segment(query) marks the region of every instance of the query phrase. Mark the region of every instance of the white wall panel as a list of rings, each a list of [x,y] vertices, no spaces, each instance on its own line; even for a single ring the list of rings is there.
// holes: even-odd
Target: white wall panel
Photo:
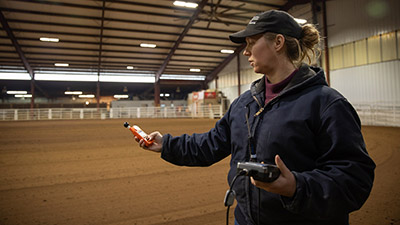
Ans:
[[[329,47],[351,42],[372,36],[393,31],[400,28],[400,0],[381,0],[377,1],[367,0],[335,0],[333,1],[327,1],[327,17],[329,41]]]
[[[340,92],[353,104],[366,103],[389,102],[393,103],[395,102],[400,103],[400,60],[374,64],[331,71],[330,75],[331,77],[331,86]]]
[[[219,88],[220,92],[221,90],[222,92],[227,98],[227,100],[228,98],[231,104],[239,95],[238,94],[238,87],[236,86],[233,86],[229,87]]]

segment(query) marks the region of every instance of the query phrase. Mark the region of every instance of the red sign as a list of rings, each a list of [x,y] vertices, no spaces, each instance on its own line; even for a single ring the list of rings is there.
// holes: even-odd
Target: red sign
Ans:
[[[198,97],[198,92],[193,92],[192,98],[194,101],[198,100],[199,96]]]
[[[216,97],[216,92],[205,92],[204,94],[204,98],[207,99],[215,99]]]

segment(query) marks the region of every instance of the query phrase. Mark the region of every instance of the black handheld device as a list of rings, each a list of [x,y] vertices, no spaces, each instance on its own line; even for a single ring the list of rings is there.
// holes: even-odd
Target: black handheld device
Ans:
[[[253,177],[256,180],[264,182],[272,182],[278,178],[280,174],[280,170],[279,169],[276,165],[266,164],[251,162],[239,162],[237,165],[237,174],[241,173],[243,171],[247,173],[245,175]]]

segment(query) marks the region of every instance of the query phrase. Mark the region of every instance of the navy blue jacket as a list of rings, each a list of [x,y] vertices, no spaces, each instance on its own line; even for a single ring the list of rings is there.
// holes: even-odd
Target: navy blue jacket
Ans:
[[[249,178],[245,176],[239,177],[233,187],[236,193],[237,206],[235,210],[235,218],[241,225],[256,224],[260,213],[260,224],[323,224],[348,225],[349,213],[360,208],[368,197],[373,184],[375,164],[368,155],[362,135],[359,117],[349,102],[338,92],[327,86],[323,70],[303,64],[287,86],[278,96],[264,106],[265,78],[255,81],[249,90],[238,97],[231,105],[228,111],[209,132],[175,137],[167,134],[163,136],[162,158],[176,165],[193,166],[208,166],[231,155],[230,170],[228,177],[229,184],[236,174],[237,162],[249,161],[250,153],[248,135],[252,136],[258,161],[273,164],[277,153],[295,176],[297,183],[295,195],[291,198],[261,190],[259,203],[258,189],[250,183]],[[250,129],[249,135],[246,119],[247,113]]]

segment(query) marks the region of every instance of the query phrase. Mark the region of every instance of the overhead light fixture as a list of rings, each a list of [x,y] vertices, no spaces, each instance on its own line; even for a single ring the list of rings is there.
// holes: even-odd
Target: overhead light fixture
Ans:
[[[14,73],[4,72],[0,72],[0,80],[31,80],[29,73],[18,73],[20,72]]]
[[[72,81],[93,82],[97,82],[99,79],[98,75],[93,73],[84,73],[86,72],[81,73],[77,72],[72,74],[64,71],[51,71],[47,72],[39,72],[35,73],[35,81]],[[139,73],[141,74],[136,73],[134,76],[128,75],[130,76],[124,75],[100,75],[100,82],[110,82],[133,83],[155,83],[155,78],[154,74],[146,73]],[[30,74],[25,72],[23,73],[16,73],[0,72],[0,80],[31,80]]]
[[[82,91],[65,91],[65,93],[63,94],[68,95],[81,95],[82,93]]]
[[[190,72],[199,72],[202,70],[197,68],[196,68],[192,68],[191,67]]]
[[[198,4],[196,3],[190,2],[178,1],[174,1],[173,5],[174,4],[176,6],[191,8],[197,8]]]
[[[16,94],[15,97],[18,98],[31,98],[32,96],[32,94]]]
[[[307,23],[307,20],[303,19],[295,18],[295,21],[300,24],[304,24]]]
[[[59,42],[59,39],[57,38],[41,37],[40,38],[39,40],[45,42]]]
[[[24,95],[22,94],[27,94],[27,91],[8,91],[5,93],[12,95],[10,94],[15,94],[13,95],[18,94]]]
[[[93,94],[86,94],[84,95],[80,95],[77,97],[82,98],[93,98],[96,96]]]
[[[105,76],[107,75],[103,75],[101,76],[100,77],[100,82],[113,82],[132,83],[154,83],[155,81],[155,77],[153,76],[125,76],[111,75]]]
[[[220,52],[224,54],[230,54],[234,53],[234,50],[224,49],[223,48]]]
[[[156,44],[142,43],[141,42],[140,47],[147,48],[155,48],[156,46]]]
[[[163,74],[160,78],[160,79],[165,80],[202,80],[204,81],[206,76],[204,75],[192,75],[184,74],[186,75],[174,74]]]
[[[70,65],[66,63],[55,63],[54,65],[58,67],[67,67]]]
[[[127,69],[132,70],[135,68],[132,66],[127,66]]]
[[[119,99],[125,99],[130,97],[127,95],[115,95],[112,97]]]
[[[98,76],[93,74],[88,75],[84,74],[68,74],[58,73],[55,71],[51,71],[48,73],[40,73],[42,72],[35,73],[35,80],[52,81],[78,81],[97,82],[98,80]]]
[[[170,94],[168,93],[160,93],[160,97],[170,97]]]

